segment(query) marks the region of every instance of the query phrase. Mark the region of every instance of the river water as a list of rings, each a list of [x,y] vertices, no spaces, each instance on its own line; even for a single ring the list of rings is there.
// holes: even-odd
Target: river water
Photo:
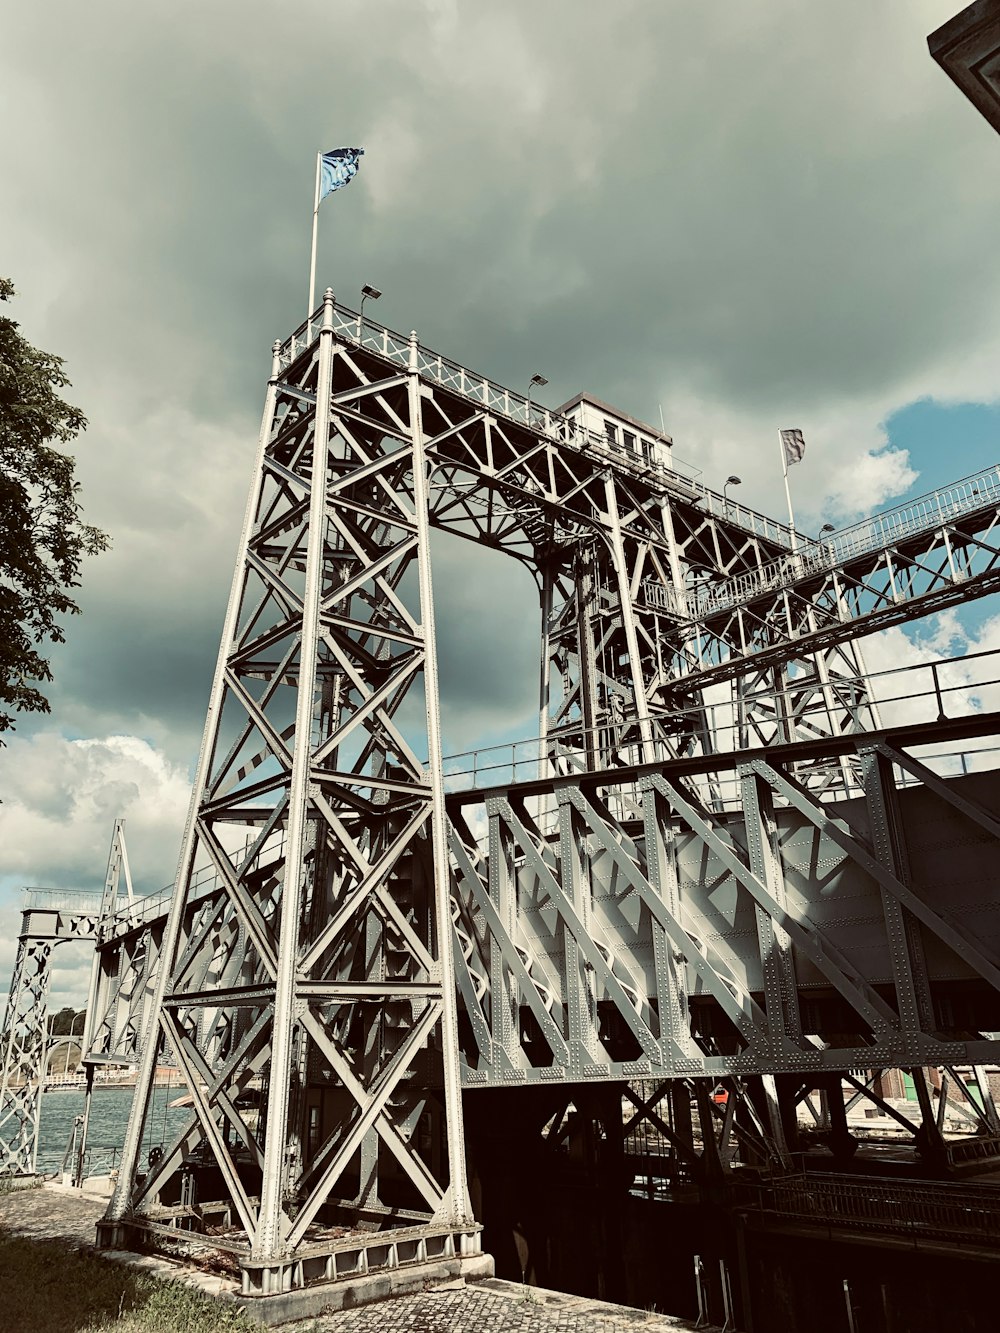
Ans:
[[[87,1174],[105,1174],[116,1166],[120,1157],[134,1090],[97,1084],[93,1093],[88,1134]],[[74,1118],[83,1113],[84,1097],[82,1089],[46,1089],[42,1098],[38,1159],[38,1170],[45,1173],[59,1171],[73,1131]],[[170,1142],[191,1116],[191,1108],[169,1108],[168,1104],[187,1091],[182,1083],[154,1088],[144,1137],[140,1169],[144,1169],[146,1156],[150,1147]]]

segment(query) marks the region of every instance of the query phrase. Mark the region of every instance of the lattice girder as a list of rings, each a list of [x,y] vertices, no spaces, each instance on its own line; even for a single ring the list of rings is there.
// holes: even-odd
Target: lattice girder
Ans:
[[[159,1031],[144,1056],[119,1188],[108,1212],[108,1227],[155,1205],[155,1192],[199,1142],[218,1166],[257,1265],[284,1262],[333,1204],[350,1204],[359,1159],[368,1163],[366,1207],[403,1206],[431,1221],[473,1226],[464,1180],[447,894],[447,861],[435,800],[442,795],[433,613],[429,584],[427,464],[423,454],[420,395],[413,372],[371,385],[347,347],[332,342],[332,296],[323,335],[271,383],[239,564],[230,603],[154,1010]],[[194,1096],[193,1118],[139,1194],[130,1190],[157,1047],[171,1046]],[[306,1123],[314,1068],[329,1091],[319,1121]],[[200,866],[216,877],[215,897],[198,900],[194,886]],[[394,1164],[385,1180],[370,1178],[378,1143]],[[247,1121],[246,1094],[258,1086],[263,1104],[258,1124]]]
[[[921,531],[886,532],[880,541],[846,559],[837,559],[819,544],[798,555],[789,554],[753,575],[707,589],[691,602],[693,641],[671,661],[673,678],[695,690],[830,648],[862,635],[989,594],[1000,588],[1000,498],[984,490],[979,504],[958,516],[945,514],[935,523],[932,514]]]
[[[734,759],[731,767],[740,784],[739,807],[729,815],[711,811],[669,765],[527,783],[507,790],[451,797],[456,975],[463,1013],[464,1079],[470,1087],[556,1081],[795,1074],[877,1065],[912,1067],[986,1061],[997,1048],[988,1033],[948,1032],[946,1017],[962,989],[974,984],[1000,994],[1000,941],[983,912],[989,889],[965,892],[960,916],[943,900],[935,879],[907,862],[905,848],[927,821],[958,823],[985,874],[1000,820],[959,785],[943,781],[889,740],[867,744],[858,755],[866,797],[831,809],[778,764]],[[918,785],[899,791],[899,769]],[[482,810],[488,834],[478,835]]]
[[[28,903],[24,911],[0,1040],[0,1174],[32,1174],[36,1171],[39,1122],[49,1043],[47,1005],[54,949],[64,943],[97,939],[101,899],[92,895],[61,892],[57,890],[27,889]]]

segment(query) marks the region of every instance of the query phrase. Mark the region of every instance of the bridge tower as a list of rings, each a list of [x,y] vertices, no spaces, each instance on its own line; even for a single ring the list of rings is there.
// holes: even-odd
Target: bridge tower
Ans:
[[[199,1145],[209,1155],[247,1244],[238,1250],[247,1292],[266,1294],[308,1281],[296,1252],[326,1226],[367,1226],[402,1261],[474,1256],[479,1244],[465,1177],[429,533],[428,475],[415,336],[395,349],[404,362],[387,382],[369,384],[349,346],[335,337],[333,294],[328,291],[319,315],[296,344],[275,351],[258,452],[154,997],[154,1022],[145,1044],[118,1185],[101,1232],[105,1244],[121,1244],[128,1224]],[[168,1047],[195,1099],[191,1124],[138,1186],[139,1154],[157,1060]]]

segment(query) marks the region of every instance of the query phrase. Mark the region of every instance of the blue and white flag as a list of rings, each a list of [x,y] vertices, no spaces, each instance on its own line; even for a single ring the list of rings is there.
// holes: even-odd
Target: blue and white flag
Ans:
[[[321,175],[319,203],[331,193],[349,184],[357,173],[360,163],[360,157],[365,153],[363,148],[341,147],[321,154]]]

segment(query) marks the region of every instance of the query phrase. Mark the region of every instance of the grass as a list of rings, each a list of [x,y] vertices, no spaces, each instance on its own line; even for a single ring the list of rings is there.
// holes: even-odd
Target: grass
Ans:
[[[37,1189],[42,1187],[42,1179],[40,1175],[32,1178],[31,1182],[26,1185],[22,1184],[14,1178],[7,1176],[0,1176],[0,1195],[4,1195],[17,1192],[26,1189]]]
[[[230,1305],[212,1300],[181,1284],[156,1278],[55,1242],[30,1240],[0,1232],[0,1326],[4,1333],[260,1333],[260,1325]]]

